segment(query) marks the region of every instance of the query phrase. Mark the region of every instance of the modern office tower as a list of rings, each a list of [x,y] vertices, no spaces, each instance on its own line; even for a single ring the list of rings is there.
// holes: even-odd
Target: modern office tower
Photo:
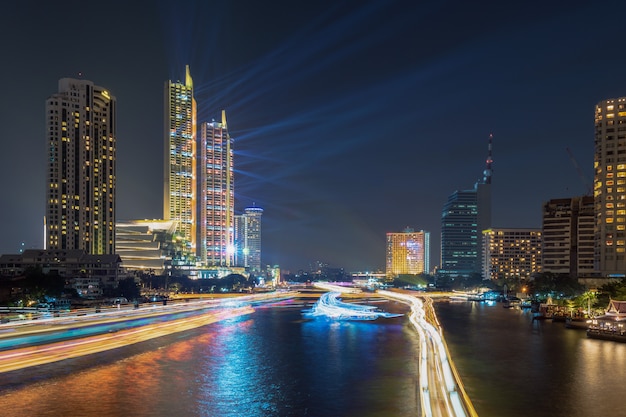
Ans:
[[[423,231],[415,232],[412,228],[407,228],[403,232],[397,233],[387,233],[386,264],[386,276],[393,277],[403,274],[425,274],[429,273],[430,241],[429,243],[430,233]]]
[[[243,251],[245,244],[245,239],[244,235],[245,229],[245,214],[236,214],[234,217],[234,245],[235,249],[234,254],[234,265],[244,267],[244,255]]]
[[[115,253],[116,134],[116,100],[105,88],[95,85],[90,81],[80,79],[64,78],[58,82],[59,91],[46,100],[46,118],[48,165],[45,217],[45,249],[50,250],[81,250],[94,255]]]
[[[235,232],[234,236],[235,246],[235,265],[246,267],[250,272],[260,273],[261,269],[261,219],[263,212],[262,208],[254,206],[245,208],[243,214],[235,216]]]
[[[225,111],[222,111],[222,122],[205,122],[200,125],[199,176],[199,216],[200,222],[198,228],[199,242],[198,257],[205,266],[214,267],[229,267],[234,265],[234,186],[232,141],[228,133]]]
[[[496,228],[483,230],[483,246],[484,250],[483,273],[483,279],[515,278],[528,279],[532,274],[541,272],[541,260],[542,234],[540,230],[534,229],[510,229]]]
[[[196,192],[196,103],[193,93],[193,83],[188,65],[186,67],[185,83],[168,81],[165,85],[164,132],[164,219],[175,221],[177,226],[177,233],[184,242],[187,252],[194,255],[196,244]]]
[[[594,169],[595,229],[595,268],[603,277],[624,277],[626,270],[626,97],[603,100],[595,106],[595,146]]]
[[[492,160],[491,156],[492,140],[492,135],[489,136],[488,155],[482,179],[476,182],[473,189],[456,191],[450,195],[442,210],[441,237],[441,260],[439,274],[451,277],[469,276],[481,273],[482,249],[482,231],[491,227],[491,170]]]
[[[543,204],[542,251],[542,271],[557,274],[566,274],[573,278],[589,276],[594,272],[594,199],[591,195],[571,198],[553,199]]]

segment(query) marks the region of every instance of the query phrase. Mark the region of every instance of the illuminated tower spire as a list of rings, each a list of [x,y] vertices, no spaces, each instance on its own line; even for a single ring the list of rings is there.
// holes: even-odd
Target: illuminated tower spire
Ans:
[[[190,89],[193,89],[193,82],[192,78],[190,74],[190,69],[189,65],[186,65],[185,82],[185,86]]]

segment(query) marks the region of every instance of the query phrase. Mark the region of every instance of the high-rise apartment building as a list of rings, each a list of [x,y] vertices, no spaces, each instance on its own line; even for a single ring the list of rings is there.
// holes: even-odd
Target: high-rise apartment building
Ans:
[[[483,258],[483,279],[515,278],[528,279],[532,274],[541,272],[541,260],[542,234],[541,230],[512,228],[495,228],[483,230]]]
[[[234,266],[234,194],[233,151],[227,125],[225,111],[222,111],[222,122],[205,122],[200,125],[199,178],[199,224],[198,229],[199,241],[198,254],[199,258],[204,265],[212,267],[216,266],[227,267]]]
[[[82,250],[89,254],[115,254],[116,138],[116,99],[105,89],[88,80],[64,78],[58,82],[59,91],[46,100],[46,127],[48,163],[45,220],[45,245],[47,250]]]
[[[624,277],[626,272],[626,97],[601,101],[597,104],[595,110],[595,145],[594,168],[595,230],[595,269],[604,277]]]
[[[164,145],[164,219],[177,222],[176,232],[183,240],[189,254],[194,254],[196,245],[196,218],[197,214],[196,197],[197,190],[196,175],[196,102],[194,98],[193,80],[190,74],[189,65],[186,69],[185,83],[168,81],[165,85],[164,98],[165,103],[164,112],[164,132],[165,136]]]
[[[594,271],[594,226],[595,222],[594,211],[594,199],[591,195],[571,198],[553,199],[543,204],[542,249],[542,271],[557,274],[566,274],[573,278],[591,276]]]
[[[425,274],[429,273],[430,243],[430,233],[423,231],[415,232],[412,228],[407,228],[403,232],[395,233],[391,232],[386,235],[387,246],[386,249],[386,276],[391,277],[403,274]]]
[[[441,225],[441,260],[439,274],[451,277],[468,276],[481,273],[482,247],[482,231],[491,227],[491,169],[492,161],[491,157],[492,137],[491,134],[489,138],[488,154],[485,171],[482,179],[476,182],[473,189],[456,191],[450,195],[442,210]]]
[[[236,259],[235,261],[236,265],[244,266],[252,272],[261,272],[261,221],[263,209],[259,207],[253,206],[244,209],[244,213],[236,217],[235,228],[235,235]]]

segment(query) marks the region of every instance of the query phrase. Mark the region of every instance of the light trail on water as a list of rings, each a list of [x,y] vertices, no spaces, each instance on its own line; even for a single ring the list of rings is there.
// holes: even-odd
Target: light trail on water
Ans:
[[[410,320],[420,336],[420,386],[422,410],[422,415],[427,417],[436,416],[475,417],[476,413],[469,399],[462,388],[458,375],[456,377],[442,336],[439,330],[427,320],[424,303],[421,299],[402,293],[380,290],[378,294],[387,298],[398,300],[409,305],[411,309]],[[429,306],[432,301],[426,297]]]
[[[303,316],[309,318],[324,317],[336,320],[375,320],[379,318],[390,318],[402,316],[402,314],[395,314],[377,310],[377,307],[373,306],[347,303],[343,302],[337,298],[342,294],[338,292],[330,292],[322,295],[319,300],[315,303],[311,309],[302,311]]]

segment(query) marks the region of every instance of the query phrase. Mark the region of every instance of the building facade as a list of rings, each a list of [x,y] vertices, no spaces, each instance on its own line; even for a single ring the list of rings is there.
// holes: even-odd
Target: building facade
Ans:
[[[119,279],[125,277],[120,258],[117,254],[89,254],[82,250],[41,250],[29,249],[20,254],[12,254],[0,255],[0,275],[7,277],[24,275],[29,268],[40,268],[44,274],[55,274],[66,279],[68,287],[76,288],[81,296],[101,294],[101,288],[113,288],[117,287]],[[90,294],[84,286],[86,282],[91,282],[94,289]]]
[[[172,238],[176,230],[176,225],[174,221],[156,220],[131,220],[129,221],[121,221],[116,224],[116,253],[120,256],[125,268],[130,271],[139,271],[149,274],[161,275],[166,271],[168,263],[172,262],[172,254],[178,248],[172,248]]]
[[[393,277],[404,274],[411,274],[413,275],[429,273],[430,269],[429,259],[430,255],[430,233],[423,231],[416,232],[412,229],[408,228],[402,232],[396,233],[393,232],[387,233],[386,238],[387,245],[386,250],[386,277]]]
[[[236,258],[235,263],[249,269],[249,271],[259,273],[261,269],[261,220],[263,213],[263,209],[259,207],[253,206],[244,209],[244,213],[236,217],[235,228],[235,238]]]
[[[489,136],[488,155],[482,179],[476,182],[473,189],[456,191],[449,196],[443,208],[441,218],[441,255],[439,274],[453,278],[481,273],[482,249],[482,231],[491,227],[491,172],[492,160],[491,156],[492,142],[492,135]]]
[[[594,225],[595,221],[594,212],[594,199],[591,195],[573,198],[553,199],[543,204],[542,246],[542,271],[557,274],[566,274],[573,278],[591,276],[594,272]]]
[[[164,194],[164,220],[176,221],[177,233],[184,242],[187,253],[195,255],[196,241],[197,194],[196,171],[196,102],[194,97],[193,82],[188,65],[186,71],[185,82],[174,82],[170,80],[165,83],[164,97],[165,104],[164,109]]]
[[[225,111],[222,111],[222,121],[203,122],[200,126],[199,184],[199,222],[198,229],[199,241],[198,256],[203,265],[227,267],[234,266],[234,224],[235,220],[234,209],[234,185],[232,141],[228,133]]]
[[[91,254],[115,254],[116,136],[116,100],[106,89],[86,80],[69,78],[62,78],[58,84],[58,92],[46,100],[47,155],[48,159],[45,219],[45,250],[81,250]]]
[[[529,279],[533,274],[541,272],[541,266],[542,234],[541,230],[535,229],[507,228],[495,228],[483,230],[483,279],[493,279],[512,278]]]
[[[626,97],[601,101],[597,104],[595,110],[595,142],[594,165],[595,234],[595,268],[603,277],[624,277],[626,272]]]

